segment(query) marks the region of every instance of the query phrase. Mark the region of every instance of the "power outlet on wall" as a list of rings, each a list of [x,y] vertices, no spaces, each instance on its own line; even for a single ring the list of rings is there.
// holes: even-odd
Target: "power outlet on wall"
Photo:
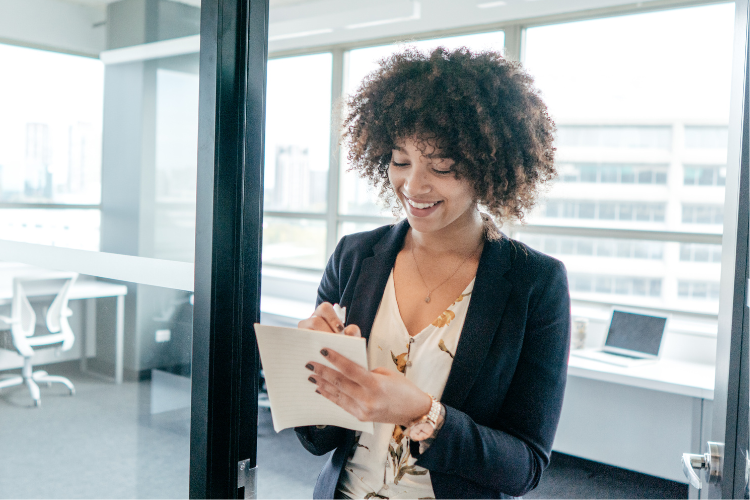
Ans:
[[[158,344],[159,343],[167,342],[171,340],[171,330],[167,329],[163,329],[161,330],[156,330],[155,335],[155,340]]]

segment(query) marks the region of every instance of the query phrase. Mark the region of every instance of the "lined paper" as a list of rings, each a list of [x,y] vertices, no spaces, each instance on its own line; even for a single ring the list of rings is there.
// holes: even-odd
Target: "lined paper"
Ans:
[[[355,417],[321,395],[315,392],[316,386],[307,380],[313,374],[304,367],[311,360],[333,368],[332,364],[319,353],[322,348],[330,348],[363,367],[367,368],[366,344],[364,339],[337,334],[302,329],[262,325],[255,323],[255,330],[266,382],[275,432],[291,427],[315,425],[331,425],[370,433],[374,430],[372,422],[361,422]]]

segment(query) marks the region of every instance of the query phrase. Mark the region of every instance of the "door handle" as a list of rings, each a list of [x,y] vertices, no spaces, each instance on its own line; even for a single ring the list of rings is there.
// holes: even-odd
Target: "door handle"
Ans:
[[[697,454],[683,453],[682,458],[682,462],[683,472],[688,479],[690,484],[697,489],[702,489],[702,481],[696,471],[706,470],[711,483],[718,482],[721,478],[723,467],[724,443],[708,442],[708,452],[703,454]]]

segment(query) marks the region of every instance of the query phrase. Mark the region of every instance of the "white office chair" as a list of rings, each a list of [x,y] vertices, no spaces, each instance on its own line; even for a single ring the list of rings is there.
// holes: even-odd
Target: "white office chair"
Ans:
[[[73,313],[68,307],[68,298],[69,292],[78,275],[77,273],[56,273],[49,275],[18,277],[13,280],[13,298],[11,306],[11,316],[0,316],[0,331],[0,347],[17,351],[24,359],[21,376],[13,376],[0,381],[0,389],[23,384],[27,385],[35,406],[41,406],[40,391],[37,383],[61,383],[69,389],[71,395],[75,394],[74,385],[65,377],[49,375],[46,371],[32,371],[32,359],[36,349],[57,345],[58,353],[69,350],[73,346],[75,338],[67,319]],[[28,290],[36,286],[45,295],[56,295],[46,312],[47,334],[34,335],[36,327],[36,314],[28,299]]]

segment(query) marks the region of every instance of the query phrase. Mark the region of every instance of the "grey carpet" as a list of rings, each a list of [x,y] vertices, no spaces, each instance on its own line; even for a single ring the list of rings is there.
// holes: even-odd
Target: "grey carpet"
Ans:
[[[187,408],[150,415],[150,381],[117,385],[79,373],[73,363],[49,366],[50,373],[68,376],[76,384],[77,395],[71,398],[63,386],[42,387],[42,408],[33,408],[26,387],[0,390],[0,498],[188,498],[189,431],[190,416]],[[524,498],[687,498],[686,485],[555,453],[552,461],[538,488]],[[304,450],[291,429],[275,434],[268,409],[260,409],[258,427],[258,498],[310,498],[317,475],[327,457],[315,457]]]

